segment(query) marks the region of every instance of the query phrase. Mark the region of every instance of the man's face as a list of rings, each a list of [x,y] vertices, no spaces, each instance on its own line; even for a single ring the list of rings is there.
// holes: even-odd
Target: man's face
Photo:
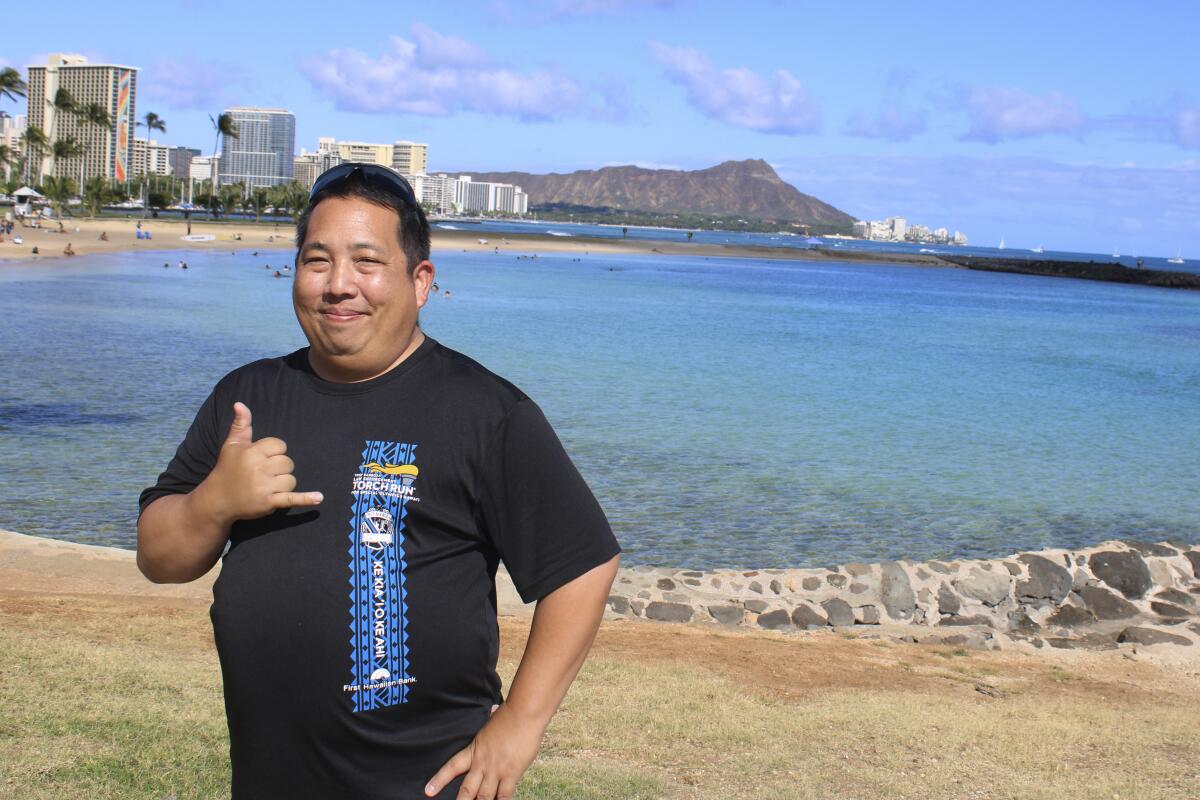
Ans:
[[[342,382],[365,380],[384,373],[414,350],[422,338],[415,328],[419,309],[425,305],[434,273],[433,264],[424,260],[409,274],[407,259],[397,236],[399,217],[395,211],[352,196],[324,200],[311,212],[306,238],[298,257],[293,290],[294,310],[310,345],[310,362],[321,377]]]

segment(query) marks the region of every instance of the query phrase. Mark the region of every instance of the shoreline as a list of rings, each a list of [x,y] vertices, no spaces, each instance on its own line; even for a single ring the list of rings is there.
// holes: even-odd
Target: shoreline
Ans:
[[[295,225],[273,223],[192,221],[192,235],[213,235],[212,241],[182,241],[187,222],[174,219],[102,218],[71,220],[64,233],[57,233],[57,223],[38,229],[16,226],[12,234],[22,236],[23,244],[16,246],[8,236],[0,245],[0,266],[15,262],[26,264],[48,260],[59,262],[73,257],[62,254],[69,242],[76,256],[165,250],[294,251]],[[431,233],[434,251],[455,249],[467,252],[489,252],[525,256],[536,254],[682,256],[819,262],[848,262],[963,269],[936,256],[815,250],[750,245],[742,246],[603,239],[526,234],[484,234],[463,230],[434,229]],[[136,238],[137,222],[153,236],[150,240]],[[99,241],[100,232],[106,232],[109,241]],[[36,257],[30,253],[34,245],[40,250]]]
[[[994,559],[912,562],[851,563],[824,568],[705,571],[637,566],[619,568],[603,614],[606,621],[682,623],[689,628],[745,633],[801,635],[823,631],[853,631],[855,635],[898,642],[947,645],[976,650],[1127,650],[1150,646],[1200,664],[1200,560],[1200,544],[1108,541],[1080,550],[1049,549]],[[37,592],[71,583],[76,591],[208,601],[222,562],[204,576],[187,584],[153,585],[137,571],[134,551],[105,545],[88,545],[0,530],[0,586],[20,592]],[[505,617],[529,618],[534,606],[523,604],[502,564],[496,579],[498,613]]]

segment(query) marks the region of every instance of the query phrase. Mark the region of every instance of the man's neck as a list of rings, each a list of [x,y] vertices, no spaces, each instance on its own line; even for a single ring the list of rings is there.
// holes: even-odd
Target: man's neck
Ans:
[[[407,359],[424,342],[426,337],[418,327],[414,332],[407,345],[397,358],[382,370],[355,370],[339,364],[334,360],[325,360],[316,355],[310,346],[308,353],[308,361],[310,366],[317,375],[324,380],[336,383],[354,383],[367,381],[381,376],[393,370]]]

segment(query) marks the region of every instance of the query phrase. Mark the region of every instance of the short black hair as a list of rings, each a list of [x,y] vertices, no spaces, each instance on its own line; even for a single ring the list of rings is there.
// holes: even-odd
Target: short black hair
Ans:
[[[309,219],[316,206],[326,199],[337,197],[354,197],[397,212],[399,219],[397,237],[406,256],[408,273],[412,274],[417,264],[428,259],[430,255],[430,227],[424,212],[419,204],[411,202],[399,194],[374,183],[367,182],[361,173],[356,172],[310,198],[309,203],[299,217],[296,234],[297,260],[306,238]]]

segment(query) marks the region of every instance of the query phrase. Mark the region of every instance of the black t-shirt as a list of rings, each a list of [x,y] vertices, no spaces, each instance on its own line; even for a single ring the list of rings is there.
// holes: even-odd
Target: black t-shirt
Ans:
[[[316,508],[297,508],[234,524],[210,611],[224,681],[235,798],[417,798],[438,768],[471,740],[501,697],[494,577],[501,559],[526,603],[542,597],[620,552],[605,516],[538,407],[513,385],[428,337],[406,360],[382,376],[360,383],[332,383],[317,377],[307,361],[307,349],[240,367],[221,380],[201,408],[169,467],[139,499],[142,510],[163,495],[189,492],[211,472],[232,421],[235,400],[251,408],[254,440],[274,436],[286,441],[299,491],[321,491],[325,500]],[[454,797],[458,780],[440,796]]]

